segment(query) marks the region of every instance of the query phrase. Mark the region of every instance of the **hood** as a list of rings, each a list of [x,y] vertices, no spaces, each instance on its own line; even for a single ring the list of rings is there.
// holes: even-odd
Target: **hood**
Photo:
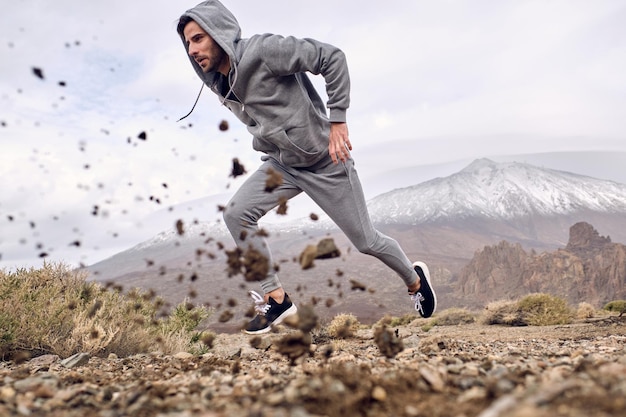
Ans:
[[[186,16],[192,19],[216,41],[224,50],[230,58],[231,68],[236,66],[235,48],[241,37],[241,29],[238,22],[234,16],[223,4],[216,0],[207,0],[186,11],[181,17]],[[191,63],[198,75],[205,83],[210,84],[214,78],[215,73],[204,73],[199,65],[195,62],[193,58],[189,57]],[[187,48],[182,27],[177,29],[187,53]]]

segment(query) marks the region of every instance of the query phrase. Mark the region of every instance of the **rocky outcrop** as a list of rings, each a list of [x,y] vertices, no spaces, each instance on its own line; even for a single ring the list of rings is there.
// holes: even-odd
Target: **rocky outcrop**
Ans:
[[[473,296],[480,302],[491,299],[490,294],[497,294],[497,298],[512,296],[518,292],[520,284],[518,279],[512,279],[511,271],[520,270],[527,264],[529,256],[519,244],[513,244],[504,241],[494,246],[486,246],[482,251],[478,251],[470,263],[461,271],[461,282],[463,294]]]
[[[529,253],[523,250],[519,244],[513,245],[504,241],[495,246],[489,246],[478,252],[467,266],[461,271],[459,279],[461,293],[466,300],[473,300],[475,305],[480,305],[493,300],[516,298],[525,294],[536,292],[542,292],[560,296],[575,305],[584,300],[598,306],[612,300],[626,298],[626,246],[618,243],[612,243],[610,238],[601,236],[589,223],[581,222],[572,226],[568,243],[564,249],[537,254],[533,250]]]
[[[565,249],[569,252],[577,254],[583,257],[586,257],[594,252],[600,251],[610,245],[611,241],[610,237],[606,237],[600,236],[593,226],[585,222],[578,222],[570,228],[569,240]]]

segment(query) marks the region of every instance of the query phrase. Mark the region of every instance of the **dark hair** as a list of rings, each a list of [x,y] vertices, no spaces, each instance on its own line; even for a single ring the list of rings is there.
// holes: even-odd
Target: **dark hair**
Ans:
[[[186,27],[186,25],[194,20],[190,17],[186,15],[182,15],[184,16],[181,16],[178,22],[177,29],[178,33],[182,35],[185,27]]]

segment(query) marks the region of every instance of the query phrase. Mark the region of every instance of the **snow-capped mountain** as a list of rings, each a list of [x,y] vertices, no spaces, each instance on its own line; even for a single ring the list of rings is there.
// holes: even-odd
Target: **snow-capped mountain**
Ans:
[[[394,190],[376,197],[368,203],[372,219],[378,223],[388,224],[393,223],[416,224],[455,220],[473,217],[505,220],[529,216],[569,215],[581,211],[589,211],[605,213],[626,213],[626,185],[565,172],[542,168],[522,163],[496,163],[488,159],[479,159],[459,172],[444,178],[438,178],[410,187]]]

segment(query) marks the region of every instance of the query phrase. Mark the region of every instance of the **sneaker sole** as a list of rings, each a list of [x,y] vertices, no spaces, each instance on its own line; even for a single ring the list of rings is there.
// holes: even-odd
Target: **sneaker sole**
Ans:
[[[427,281],[431,292],[433,296],[433,311],[430,315],[434,314],[437,308],[437,297],[435,292],[431,283],[430,277],[429,270],[427,266],[424,262],[419,261],[414,263],[413,262],[413,267],[418,266],[422,270]]]
[[[263,334],[267,333],[271,331],[272,327],[280,324],[288,317],[297,313],[297,308],[294,303],[290,308],[286,310],[279,316],[270,325],[265,328],[256,331],[252,331],[244,330],[244,333],[252,335],[256,335]]]

